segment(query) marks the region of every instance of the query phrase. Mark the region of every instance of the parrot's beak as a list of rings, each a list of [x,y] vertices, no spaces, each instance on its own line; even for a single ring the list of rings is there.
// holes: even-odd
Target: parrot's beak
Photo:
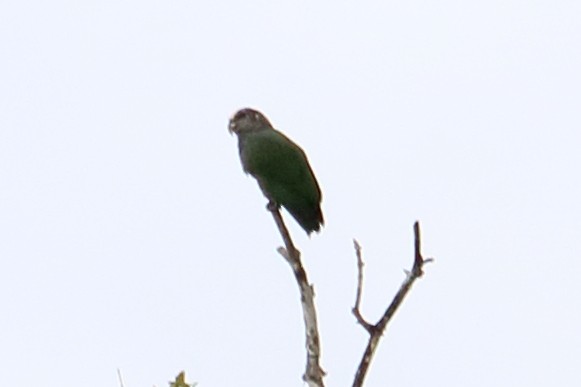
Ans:
[[[231,118],[229,122],[228,129],[228,130],[230,133],[231,134],[236,133],[236,124],[232,118]]]

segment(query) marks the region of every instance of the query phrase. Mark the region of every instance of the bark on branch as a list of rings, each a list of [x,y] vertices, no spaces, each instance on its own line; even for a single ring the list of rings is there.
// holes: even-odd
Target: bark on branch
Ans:
[[[276,250],[284,257],[291,267],[299,288],[305,327],[307,356],[306,369],[302,379],[311,387],[324,387],[323,378],[326,375],[320,365],[320,343],[316,311],[314,301],[314,290],[308,279],[300,258],[300,253],[294,245],[282,218],[278,207],[271,202],[267,207],[272,214],[286,247],[280,247]]]
[[[419,223],[415,221],[414,228],[414,245],[415,249],[413,266],[410,272],[406,270],[406,278],[390,304],[380,319],[376,324],[372,324],[365,320],[361,313],[360,309],[363,287],[363,267],[364,265],[361,252],[361,247],[358,242],[354,240],[355,251],[357,259],[358,275],[357,287],[355,304],[352,311],[359,324],[367,331],[370,337],[354,378],[353,387],[358,387],[363,386],[364,381],[373,357],[387,325],[401,304],[411,288],[416,279],[420,278],[423,274],[423,265],[428,262],[432,261],[432,259],[424,259],[421,254],[421,249],[420,230]]]

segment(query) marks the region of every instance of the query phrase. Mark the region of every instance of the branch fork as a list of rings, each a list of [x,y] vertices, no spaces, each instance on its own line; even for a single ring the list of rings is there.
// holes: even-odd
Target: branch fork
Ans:
[[[369,323],[362,315],[360,308],[363,289],[363,273],[364,263],[362,257],[362,248],[358,242],[354,239],[354,246],[357,259],[357,265],[358,271],[356,297],[355,304],[352,311],[357,321],[369,334],[369,339],[367,345],[356,372],[353,387],[358,387],[362,386],[381,337],[390,321],[408,293],[416,279],[420,278],[423,274],[423,265],[434,260],[432,258],[424,259],[421,253],[421,248],[420,229],[419,222],[414,222],[414,261],[412,269],[409,271],[405,270],[406,277],[400,288],[382,316],[376,324]]]

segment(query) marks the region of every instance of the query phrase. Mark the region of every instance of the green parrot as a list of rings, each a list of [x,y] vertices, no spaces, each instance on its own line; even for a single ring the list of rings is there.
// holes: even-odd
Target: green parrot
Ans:
[[[229,122],[229,131],[236,134],[238,138],[239,152],[243,170],[254,177],[257,181],[263,193],[272,205],[283,206],[309,235],[314,231],[319,231],[324,222],[320,207],[321,197],[321,191],[303,150],[285,135],[275,129],[263,114],[250,108],[245,108],[236,112]]]

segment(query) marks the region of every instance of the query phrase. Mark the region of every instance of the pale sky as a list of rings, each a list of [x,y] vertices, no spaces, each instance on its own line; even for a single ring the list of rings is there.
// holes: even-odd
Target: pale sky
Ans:
[[[362,243],[367,272],[363,311],[373,321],[382,314],[412,263],[412,222],[422,222],[424,255],[435,257],[390,325],[373,362],[366,386],[579,386],[581,350],[581,204],[581,118],[581,3],[573,1],[283,1],[6,1],[0,3],[0,386],[119,386],[116,370],[121,369],[126,387],[164,386],[182,370],[201,387],[234,386],[301,386],[305,362],[303,323],[296,284],[287,264],[275,251],[282,242],[255,181],[241,171],[235,138],[227,133],[228,118],[239,108],[249,106],[261,110],[277,128],[304,147],[322,188],[326,228],[309,239],[288,215],[284,214],[316,291],[326,386],[350,386],[367,338],[351,314],[355,293],[356,269],[352,238]]]

